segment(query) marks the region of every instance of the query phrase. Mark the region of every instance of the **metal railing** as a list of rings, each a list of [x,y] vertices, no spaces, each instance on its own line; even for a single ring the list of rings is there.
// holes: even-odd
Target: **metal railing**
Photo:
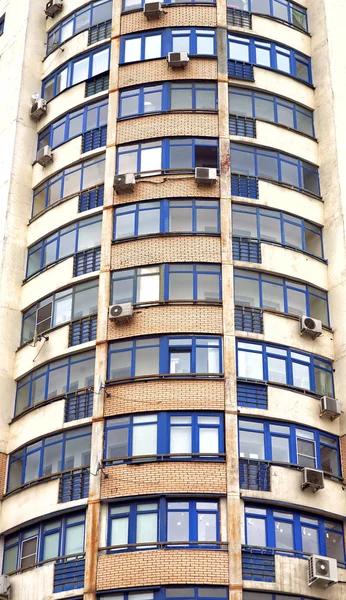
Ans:
[[[55,593],[75,589],[84,588],[84,582],[85,560],[84,556],[76,557],[74,560],[68,557],[61,558],[56,561],[54,567],[54,575],[53,592]]]
[[[70,323],[69,332],[69,346],[73,346],[88,342],[96,339],[97,323],[97,315],[89,315],[74,321]]]
[[[243,331],[257,333],[261,334],[264,332],[263,327],[263,310],[259,308],[235,305],[235,329],[239,331]]]
[[[261,244],[260,240],[251,238],[246,238],[235,236],[232,237],[232,242],[233,260],[256,263],[261,263]]]
[[[108,20],[103,22],[102,22],[90,27],[88,30],[88,45],[101,41],[107,38],[111,37],[112,20]]]
[[[152,462],[175,461],[196,461],[196,460],[212,462],[213,461],[225,461],[226,454],[222,453],[212,453],[208,454],[194,453],[172,453],[168,454],[160,454],[144,455],[126,456],[103,459],[102,462],[106,466],[110,466],[120,464],[133,464],[137,465],[143,463]]]
[[[242,79],[250,81],[254,81],[254,70],[253,65],[249,63],[230,59],[232,60],[228,60],[228,76],[232,78]]]
[[[101,74],[87,80],[85,84],[85,97],[93,95],[109,89],[109,72]]]
[[[93,408],[93,390],[89,388],[85,388],[87,389],[80,390],[66,394],[64,414],[64,422],[68,422],[85,418],[92,416]]]
[[[275,582],[275,559],[274,550],[264,548],[249,546],[244,546],[242,549],[242,574],[243,580],[250,580],[268,582]]]
[[[230,26],[252,29],[252,16],[249,12],[234,8],[227,8],[227,25]]]
[[[256,460],[243,458],[240,458],[239,463],[239,468],[240,488],[242,489],[262,491],[270,491],[270,463],[267,461]]]
[[[128,544],[112,545],[99,548],[99,552],[107,553],[120,551],[127,552],[125,551],[148,550],[152,550],[156,549],[159,550],[180,548],[179,549],[191,548],[198,549],[211,549],[224,551],[228,549],[228,543],[223,541],[196,541],[198,540],[189,541],[185,540],[181,541],[158,541],[154,540],[152,541]]]
[[[229,129],[230,135],[241,136],[243,137],[256,138],[256,120],[250,117],[247,117],[230,114],[229,117]]]
[[[62,473],[59,484],[59,503],[63,503],[88,497],[89,489],[89,483],[90,471],[88,467],[83,467]]]
[[[239,406],[254,408],[267,409],[268,400],[267,387],[266,383],[260,382],[261,383],[238,380],[237,385],[237,402]]]
[[[258,184],[258,178],[254,176],[244,175],[246,174],[231,173],[231,194],[235,196],[245,197],[250,198],[257,199],[259,191]]]
[[[96,247],[76,253],[74,256],[73,275],[74,277],[93,272],[100,270],[101,252],[101,247]]]
[[[78,211],[83,212],[98,207],[103,206],[104,200],[104,184],[100,184],[89,189],[82,191],[79,196],[79,202]]]
[[[86,132],[82,136],[82,153],[84,153],[101,147],[106,146],[107,136],[107,125],[103,125],[99,127]]]

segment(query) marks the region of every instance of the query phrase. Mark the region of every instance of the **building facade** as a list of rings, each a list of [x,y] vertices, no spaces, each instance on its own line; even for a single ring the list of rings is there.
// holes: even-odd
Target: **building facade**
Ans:
[[[0,521],[3,595],[9,585],[12,600],[60,599],[189,600],[341,600],[345,597],[346,467],[346,298],[346,218],[345,143],[346,63],[341,25],[346,19],[343,0],[234,0],[170,2],[144,7],[143,0],[51,0],[47,5],[39,0],[0,0],[1,147],[0,152],[0,318],[2,402],[0,408]],[[311,581],[311,556],[319,556],[322,580]]]

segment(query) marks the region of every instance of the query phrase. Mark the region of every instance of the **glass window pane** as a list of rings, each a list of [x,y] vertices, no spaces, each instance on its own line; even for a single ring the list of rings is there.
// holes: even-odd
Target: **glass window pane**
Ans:
[[[125,40],[125,44],[124,61],[125,63],[133,61],[137,61],[141,60],[141,39],[139,36],[138,38],[128,39]]]
[[[216,521],[217,515],[211,513],[203,514],[199,512],[197,516],[198,522],[198,531],[197,533],[198,537],[198,541],[203,542],[211,542],[217,540],[217,525]]]
[[[262,299],[263,307],[273,310],[284,312],[284,303],[283,286],[265,282],[262,282]]]
[[[65,448],[65,456],[64,469],[71,469],[79,467],[88,466],[90,463],[90,457],[91,435],[86,435],[77,438],[71,439],[66,441]]]
[[[38,478],[39,474],[40,456],[40,452],[34,452],[34,453],[27,456],[26,461],[24,480],[25,482],[30,481],[31,481]]]
[[[251,517],[246,517],[246,543],[250,545],[257,546],[266,546],[266,523],[264,519],[255,518]]]
[[[67,527],[66,531],[65,552],[66,555],[79,553],[83,552],[84,546],[84,524],[79,524],[81,525],[76,525],[71,527]]]
[[[301,527],[302,541],[302,546],[303,552],[306,552],[310,554],[319,554],[318,531],[319,530],[311,528],[304,526]]]
[[[326,553],[328,557],[334,558],[341,562],[344,562],[344,551],[343,544],[342,535],[332,531],[326,531],[325,533],[326,549]]]
[[[128,517],[124,517],[120,518],[112,519],[111,526],[111,545],[120,545],[124,544],[124,545],[128,543]]]
[[[88,75],[89,65],[89,57],[88,57],[81,60],[75,62],[73,66],[73,73],[72,84],[76,84],[87,79]]]
[[[284,183],[287,183],[294,186],[299,187],[299,183],[298,166],[284,161],[281,161],[281,178]]]
[[[199,433],[199,453],[214,453],[216,454],[220,452],[219,445],[219,433],[218,429],[208,428],[200,428]]]
[[[235,41],[234,41],[229,40],[229,58],[231,59],[240,61],[245,62],[249,62],[249,47],[248,45],[239,43]]]
[[[240,350],[238,350],[238,377],[250,378],[259,380],[263,380],[263,375],[262,354],[256,353],[252,353]]]
[[[287,383],[286,365],[286,361],[276,358],[270,356],[267,358],[268,368],[268,380],[283,383]]]
[[[189,53],[190,51],[190,38],[188,34],[184,35],[173,35],[172,44],[172,51],[175,52],[185,52]]]
[[[276,540],[275,544],[276,548],[287,549],[293,549],[294,545],[293,538],[293,524],[285,522],[280,522],[277,520],[275,520],[275,540]]]
[[[265,458],[264,449],[264,434],[251,431],[245,431],[241,430],[239,433],[240,445],[240,457],[245,458],[251,459],[262,460]]]
[[[254,279],[249,279],[241,277],[236,276],[234,281],[235,287],[235,304],[238,305],[252,307],[260,307],[259,292],[259,281]]]
[[[128,456],[128,427],[116,428],[118,429],[109,430],[107,433],[107,437],[106,458],[112,458],[123,457]]]
[[[209,55],[213,55],[214,53],[214,39],[213,37],[197,35],[197,54]]]
[[[255,116],[257,119],[261,119],[273,122],[275,121],[274,110],[274,101],[269,101],[263,98],[255,97]]]
[[[171,206],[169,213],[169,231],[171,232],[188,231],[192,232],[192,208],[180,208],[182,207],[174,208]]]
[[[278,105],[277,109],[278,111],[278,121],[279,123],[291,128],[294,129],[294,119],[293,108],[281,105]]]
[[[292,362],[293,381],[293,385],[297,387],[301,387],[306,389],[310,389],[310,377],[309,366]]]
[[[315,391],[321,395],[325,395],[333,397],[333,383],[332,374],[329,372],[321,370],[322,369],[315,368],[314,372],[315,378]]]
[[[159,35],[154,35],[146,36],[145,39],[145,57],[144,55],[145,60],[146,60],[154,58],[159,58],[161,55],[161,34]]]
[[[171,271],[169,278],[169,300],[182,299],[193,299],[193,273],[172,273]]]
[[[196,348],[196,373],[220,373],[219,358],[219,348]]]
[[[289,439],[282,437],[271,436],[272,460],[280,462],[290,462],[289,443]]]
[[[62,442],[60,443],[54,444],[45,447],[44,451],[43,464],[43,475],[47,475],[58,472],[63,470],[62,465]]]
[[[191,426],[175,426],[170,427],[170,452],[173,454],[188,454],[192,452]]]
[[[134,456],[139,455],[157,455],[157,423],[153,424],[144,424],[133,427],[133,442],[132,453]]]
[[[157,541],[157,513],[152,513],[150,514],[141,514],[137,515],[137,529],[136,542],[140,543],[147,542],[152,542]]]
[[[293,314],[300,316],[306,314],[307,310],[306,296],[304,292],[300,292],[296,290],[287,289],[287,295],[288,313]]]
[[[177,511],[168,511],[167,522],[167,541],[171,542],[176,541],[184,542],[185,541],[189,541],[189,515],[188,511],[184,510]]]
[[[305,229],[305,241],[306,251],[316,256],[321,257],[322,257],[322,241],[321,236],[314,232],[306,228]]]
[[[44,536],[44,541],[43,560],[56,557],[59,556],[59,532],[58,532],[48,535]]]

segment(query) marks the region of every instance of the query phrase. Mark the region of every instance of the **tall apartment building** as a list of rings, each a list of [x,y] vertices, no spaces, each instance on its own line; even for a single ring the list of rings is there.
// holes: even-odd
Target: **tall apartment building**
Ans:
[[[189,600],[341,600],[345,598],[346,466],[346,144],[346,58],[343,33],[346,11],[344,0],[208,0],[143,4],[141,0],[33,0],[0,0],[0,230],[1,250],[0,291],[1,388],[0,419],[0,553],[2,557],[0,596],[25,600]]]

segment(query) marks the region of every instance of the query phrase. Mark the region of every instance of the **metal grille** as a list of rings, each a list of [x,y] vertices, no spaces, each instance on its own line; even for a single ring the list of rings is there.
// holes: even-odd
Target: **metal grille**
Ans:
[[[80,344],[97,339],[96,338],[97,322],[97,315],[89,315],[78,320],[74,321],[70,324],[69,333],[69,346],[72,346]]]
[[[262,309],[258,308],[243,306],[235,306],[235,329],[238,331],[243,331],[256,333],[263,334],[263,313]]]
[[[85,96],[87,97],[103,91],[108,90],[109,86],[109,72],[107,72],[96,76],[86,81],[85,92]]]
[[[89,489],[89,469],[84,468],[63,473],[60,479],[59,490],[59,502],[62,503],[80,499],[88,497]]]
[[[247,546],[242,549],[242,562],[243,580],[249,580],[269,582],[275,582],[275,560],[274,551],[268,549],[252,548],[251,546]]]
[[[232,242],[233,260],[238,261],[250,262],[257,263],[261,263],[261,247],[260,240],[257,239],[245,238],[234,236],[232,238]]]
[[[249,12],[233,8],[227,8],[227,25],[230,26],[252,29],[252,16]]]
[[[245,62],[234,60],[228,60],[228,76],[232,78],[243,79],[250,81],[254,81],[254,72],[253,65]]]
[[[257,460],[252,460],[241,458],[239,462],[240,489],[263,491],[270,491],[270,463],[268,462]]]
[[[239,406],[254,408],[267,409],[267,386],[264,384],[260,384],[247,382],[237,381],[237,402]]]
[[[253,176],[243,175],[244,174],[231,173],[231,191],[232,195],[237,196],[246,197],[256,199],[258,198],[258,178]]]
[[[229,115],[229,130],[231,135],[253,138],[256,138],[256,122],[253,118],[234,115]]]
[[[103,126],[93,129],[87,132],[82,135],[82,153],[87,152],[92,150],[106,145],[107,137],[107,125],[103,125]]]
[[[79,200],[79,205],[78,209],[80,213],[97,207],[103,206],[104,198],[104,184],[80,193]]]
[[[104,22],[100,23],[89,28],[88,33],[88,45],[95,43],[107,38],[111,37],[112,19]]]
[[[84,588],[84,581],[85,559],[83,558],[70,559],[69,557],[64,559],[59,559],[54,566],[54,585],[53,592],[55,593],[73,589]]]
[[[93,408],[93,391],[88,389],[67,394],[65,402],[64,422],[68,422],[85,418],[92,416]]]
[[[92,249],[82,251],[74,255],[74,260],[73,275],[74,277],[100,270],[101,248],[97,247]]]

